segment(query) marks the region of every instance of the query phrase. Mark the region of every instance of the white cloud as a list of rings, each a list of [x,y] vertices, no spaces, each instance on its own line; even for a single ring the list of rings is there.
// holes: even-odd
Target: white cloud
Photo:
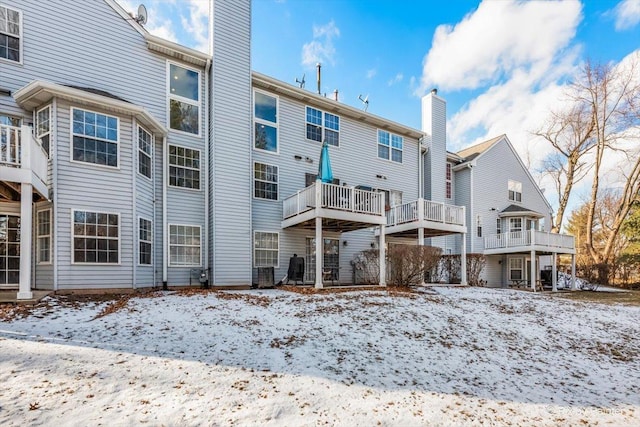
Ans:
[[[393,78],[388,81],[388,86],[392,86],[395,84],[399,83],[403,80],[404,76],[403,73],[399,72]]]
[[[369,79],[373,78],[377,73],[377,69],[374,68],[372,69],[367,70],[366,74],[366,78]]]
[[[181,16],[181,23],[186,32],[193,37],[194,45],[194,49],[204,52],[209,52],[208,30],[209,8],[209,2],[204,0],[189,0],[188,3],[189,4],[188,9],[189,13],[188,17]]]
[[[615,29],[619,31],[631,28],[640,23],[640,0],[623,0],[614,8],[613,13],[615,17]]]
[[[568,44],[575,34],[576,28],[581,16],[581,4],[577,2],[542,2],[490,1],[484,0],[476,10],[454,26],[442,25],[437,28],[433,38],[432,47],[424,59],[421,89],[423,94],[434,85],[444,90],[451,89],[473,89],[493,82],[521,67],[527,67],[542,61],[547,61]]]
[[[302,50],[302,65],[309,67],[314,66],[318,63],[328,62],[333,65],[335,61],[336,50],[333,44],[333,39],[340,36],[340,31],[332,19],[330,22],[323,26],[313,26],[313,40],[303,45]]]

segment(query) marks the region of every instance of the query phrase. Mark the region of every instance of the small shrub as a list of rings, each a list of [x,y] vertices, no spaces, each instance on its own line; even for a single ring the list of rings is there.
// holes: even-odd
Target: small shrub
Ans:
[[[397,287],[406,286],[414,286],[422,283],[427,272],[431,272],[437,265],[441,256],[442,250],[436,247],[426,246],[392,245],[387,252],[388,271],[387,280],[388,285]]]

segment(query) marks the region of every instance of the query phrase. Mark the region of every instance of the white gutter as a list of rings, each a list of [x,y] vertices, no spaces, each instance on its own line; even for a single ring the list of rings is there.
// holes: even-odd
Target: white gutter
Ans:
[[[132,252],[133,250],[132,271],[132,288],[136,290],[136,279],[139,256],[139,245],[137,236],[137,232],[139,227],[139,221],[137,218],[137,162],[136,151],[138,142],[137,141],[137,122],[134,117],[132,120],[132,142],[131,146],[132,150],[132,173],[133,177],[132,182],[132,239],[133,245]]]
[[[474,218],[474,183],[473,164],[469,164],[468,166],[470,173],[470,210],[469,225],[467,228],[469,232],[470,240],[470,253],[475,253],[475,250],[473,228],[475,223]]]
[[[49,147],[50,157],[52,160],[52,181],[53,195],[52,199],[53,225],[53,243],[52,247],[53,265],[53,290],[56,291],[59,289],[58,278],[58,240],[59,236],[58,227],[59,222],[58,217],[58,193],[57,189],[58,175],[58,159],[57,151],[58,147],[57,140],[57,99],[54,98],[51,109],[51,118],[55,118],[55,120],[50,120],[52,128],[52,136]]]
[[[168,249],[167,210],[167,195],[168,157],[168,148],[166,138],[162,136],[163,158],[163,164],[162,173],[163,177],[162,194],[162,222],[163,220],[162,229],[163,241],[162,274],[163,289],[167,290],[168,266],[168,255],[169,247]]]

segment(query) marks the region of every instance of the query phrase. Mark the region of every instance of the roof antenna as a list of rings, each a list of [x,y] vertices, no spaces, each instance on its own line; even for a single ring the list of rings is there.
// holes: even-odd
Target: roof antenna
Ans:
[[[369,104],[369,100],[368,99],[369,95],[366,95],[363,99],[362,95],[359,95],[358,99],[362,102],[364,106],[363,110],[366,112],[368,108]]]
[[[317,72],[317,90],[318,94],[321,94],[321,64],[319,63],[316,64]]]
[[[295,80],[296,83],[298,83],[300,88],[303,89],[304,89],[305,85],[305,75],[307,74],[303,74],[302,78],[300,81],[297,77]]]

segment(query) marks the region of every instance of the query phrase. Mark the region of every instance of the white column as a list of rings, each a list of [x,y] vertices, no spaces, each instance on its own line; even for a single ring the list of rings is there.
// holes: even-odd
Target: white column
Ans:
[[[323,249],[322,226],[322,218],[316,215],[315,242],[315,256],[316,260],[315,279],[315,288],[319,289],[323,288]]]
[[[536,276],[536,257],[535,259],[536,254],[535,250],[532,250],[530,254],[531,259],[530,280],[531,289],[535,292]]]
[[[466,233],[462,233],[461,236],[462,240],[461,251],[461,285],[468,285],[467,281],[466,260]]]
[[[419,229],[418,227],[418,246],[424,246],[424,230],[421,226]],[[424,276],[424,272],[423,272],[421,281],[421,285],[425,285]],[[424,266],[422,263],[421,265],[421,270],[425,269],[424,268]]]
[[[380,225],[379,246],[379,269],[380,277],[379,282],[380,286],[386,286],[386,253],[385,224]]]
[[[571,290],[576,290],[576,255],[572,253],[571,262]]]
[[[555,292],[557,291],[557,255],[556,253],[552,253],[552,291]]]
[[[31,291],[31,265],[32,243],[32,184],[22,183],[21,186],[20,243],[20,262],[19,291],[17,294],[17,300],[26,299],[32,299],[33,295]]]

